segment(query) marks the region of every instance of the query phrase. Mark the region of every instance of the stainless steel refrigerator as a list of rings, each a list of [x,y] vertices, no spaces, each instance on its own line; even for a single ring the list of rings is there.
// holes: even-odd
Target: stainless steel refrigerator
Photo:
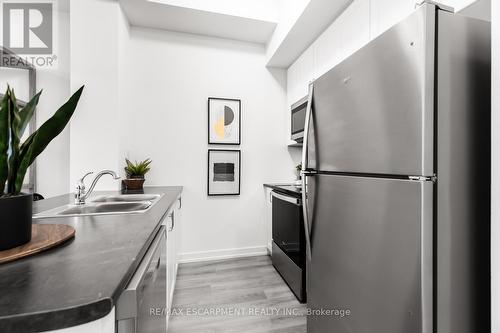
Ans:
[[[490,130],[490,23],[454,14],[425,3],[410,16],[384,33],[312,83],[310,89],[303,153],[303,208],[309,259],[307,263],[308,333],[470,333],[489,332],[490,312],[489,297]]]

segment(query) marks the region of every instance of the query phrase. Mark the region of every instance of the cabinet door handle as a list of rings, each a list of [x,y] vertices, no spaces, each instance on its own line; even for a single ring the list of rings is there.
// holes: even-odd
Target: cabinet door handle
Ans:
[[[181,209],[182,207],[182,197],[180,197],[178,198],[179,204],[178,209]]]
[[[175,223],[175,215],[173,211],[172,213],[170,213],[169,217],[171,220],[171,225],[169,229],[169,231],[172,231],[174,229]]]

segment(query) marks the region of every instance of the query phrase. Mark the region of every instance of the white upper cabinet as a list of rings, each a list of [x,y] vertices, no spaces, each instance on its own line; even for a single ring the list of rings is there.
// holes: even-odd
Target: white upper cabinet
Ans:
[[[314,78],[314,49],[310,47],[298,58],[288,70],[287,74],[287,102],[288,106],[296,102],[308,94],[308,85]]]
[[[309,83],[322,75],[392,26],[411,14],[415,7],[415,0],[355,0],[314,42],[287,70],[287,101],[289,106],[307,94]]]
[[[344,12],[338,19],[333,22],[330,26],[313,44],[315,57],[314,64],[315,78],[318,78],[364,45],[370,41],[370,0],[355,0]]]

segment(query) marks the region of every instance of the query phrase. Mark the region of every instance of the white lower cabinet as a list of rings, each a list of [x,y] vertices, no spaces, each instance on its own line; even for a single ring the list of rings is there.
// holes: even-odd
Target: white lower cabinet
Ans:
[[[177,273],[179,249],[180,249],[181,215],[182,199],[180,196],[178,200],[168,212],[166,222],[165,220],[167,231],[167,308],[170,310],[172,306],[173,297]],[[169,319],[167,316],[167,328],[168,326]]]

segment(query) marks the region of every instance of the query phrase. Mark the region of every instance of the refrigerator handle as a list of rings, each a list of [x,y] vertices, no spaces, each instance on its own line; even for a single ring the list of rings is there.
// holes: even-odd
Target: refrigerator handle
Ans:
[[[307,104],[305,120],[304,129],[304,133],[302,153],[302,172],[306,171],[308,168],[308,150],[309,130],[312,111],[312,105],[313,91],[314,87],[312,82],[309,86],[308,100]]]
[[[312,257],[311,248],[311,243],[308,217],[309,219],[308,209],[306,185],[307,185],[306,180],[307,176],[306,174],[302,174],[302,200],[303,220],[305,233],[306,249],[306,256],[309,261],[311,261]]]
[[[312,111],[312,103],[313,91],[314,87],[312,82],[309,86],[309,91],[305,122],[304,131],[304,135],[302,155],[302,169],[301,173],[302,187],[302,201],[303,217],[305,233],[306,249],[306,255],[308,260],[311,261],[312,257],[311,248],[311,243],[309,227],[308,200],[307,202],[307,184],[308,156],[308,144],[309,130]]]

